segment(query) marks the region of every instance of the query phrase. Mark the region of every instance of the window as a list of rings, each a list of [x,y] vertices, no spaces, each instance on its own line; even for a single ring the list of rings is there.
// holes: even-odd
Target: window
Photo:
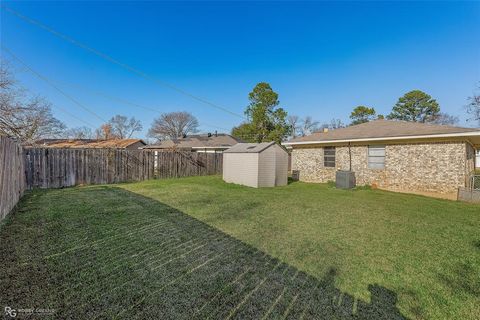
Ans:
[[[371,169],[384,169],[385,167],[385,146],[369,146],[368,149],[368,167]]]
[[[335,147],[325,147],[324,150],[324,167],[335,167]]]

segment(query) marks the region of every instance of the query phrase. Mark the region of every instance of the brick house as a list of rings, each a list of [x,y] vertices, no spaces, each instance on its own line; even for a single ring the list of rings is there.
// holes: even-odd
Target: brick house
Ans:
[[[315,133],[311,135],[294,139],[283,144],[292,150],[292,170],[298,170],[301,181],[322,183],[335,180],[336,170],[350,170],[355,172],[357,185],[370,185],[394,191],[429,192],[447,194],[456,193],[458,187],[463,187],[475,168],[475,150],[480,148],[480,129],[467,128],[399,121],[378,120],[335,130]]]

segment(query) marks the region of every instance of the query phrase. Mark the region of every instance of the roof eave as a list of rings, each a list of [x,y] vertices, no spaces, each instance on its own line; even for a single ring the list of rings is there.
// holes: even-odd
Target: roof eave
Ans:
[[[298,142],[285,142],[281,145],[288,146],[302,145],[323,144],[347,143],[349,142],[367,142],[399,140],[415,140],[420,139],[443,138],[457,138],[466,137],[464,138],[473,137],[480,137],[480,131],[475,131],[471,132],[442,134],[421,135],[407,136],[379,137],[377,138],[342,139],[326,140],[296,141]]]

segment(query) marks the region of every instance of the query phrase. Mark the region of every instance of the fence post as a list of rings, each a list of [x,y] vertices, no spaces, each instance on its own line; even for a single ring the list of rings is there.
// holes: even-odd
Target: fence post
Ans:
[[[15,206],[24,193],[26,186],[26,173],[24,155],[24,151],[20,144],[9,138],[4,136],[0,136],[0,220],[6,217]]]

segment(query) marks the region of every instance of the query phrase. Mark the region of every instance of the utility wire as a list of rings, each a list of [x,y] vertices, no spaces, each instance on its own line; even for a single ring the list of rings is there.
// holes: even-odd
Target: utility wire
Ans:
[[[81,88],[83,90],[88,91],[92,93],[110,100],[116,102],[126,105],[132,106],[156,113],[161,113],[161,111],[157,109],[156,109],[133,102],[126,99],[117,97],[106,93],[97,89],[93,89],[80,84],[62,81],[55,80],[50,78],[50,81],[57,83],[55,84],[71,87]]]
[[[76,84],[69,82],[68,83],[63,81],[61,82],[50,78],[49,80],[59,85],[81,88],[82,90],[89,91],[95,94],[103,97],[112,101],[118,102],[127,105],[146,110],[155,113],[162,114],[163,112],[159,110],[143,105],[130,101],[126,99],[111,95],[97,89],[92,89],[80,84]],[[221,127],[208,123],[202,121],[198,124],[202,125],[215,128],[229,132],[231,130]]]
[[[4,9],[21,19],[29,23],[37,26],[66,41],[71,43],[100,57],[125,69],[132,73],[151,81],[161,86],[167,87],[181,94],[217,109],[235,116],[245,119],[245,117],[226,108],[213,103],[205,99],[201,98],[167,82],[161,81],[151,76],[140,70],[119,61],[106,54],[103,53],[85,44],[74,39],[51,28],[38,21],[28,17],[4,5],[1,5]]]
[[[95,94],[103,97],[112,101],[121,103],[125,105],[133,106],[139,108],[155,113],[162,114],[163,112],[159,110],[143,105],[130,101],[126,99],[111,95],[97,89],[93,89],[83,85],[76,83],[55,80],[44,75],[41,75],[50,82],[62,86],[66,86],[80,88],[85,91],[89,91]],[[208,123],[202,121],[198,124],[202,125],[222,130],[229,133],[230,130],[225,128]],[[26,70],[30,71],[27,67]]]
[[[74,103],[74,104],[83,109],[102,121],[103,122],[108,122],[96,113],[92,111],[81,103],[68,94],[53,83],[46,77],[36,71],[29,66],[21,59],[10,50],[4,46],[2,46],[2,49],[8,53],[16,60],[21,63],[24,67],[40,79],[44,81],[59,92],[68,99]],[[86,123],[85,121],[81,120],[82,122]],[[69,113],[71,116],[73,115]],[[76,119],[80,120],[79,118]]]
[[[70,112],[64,108],[60,107],[56,105],[55,107],[71,117],[85,124],[94,129],[95,129],[95,126],[88,122],[78,117]],[[2,45],[2,49],[9,53],[12,57],[22,64],[26,69],[41,79],[45,80],[39,76],[40,75],[36,73],[26,65],[14,55],[8,49],[3,46]],[[54,87],[64,95],[68,96],[62,91],[56,87]]]

